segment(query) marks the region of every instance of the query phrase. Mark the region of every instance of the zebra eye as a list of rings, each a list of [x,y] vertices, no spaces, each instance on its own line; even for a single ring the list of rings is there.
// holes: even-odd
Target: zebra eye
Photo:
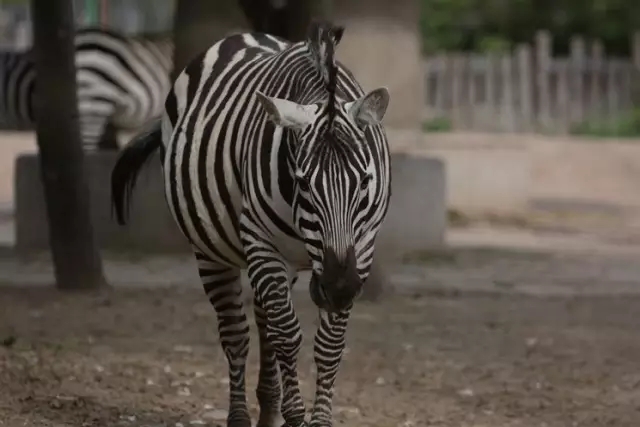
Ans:
[[[296,176],[296,181],[298,185],[299,190],[303,192],[309,192],[309,185],[307,181],[304,177],[298,176]]]
[[[368,173],[364,175],[361,181],[360,186],[361,191],[366,191],[368,188],[372,175],[369,173]]]

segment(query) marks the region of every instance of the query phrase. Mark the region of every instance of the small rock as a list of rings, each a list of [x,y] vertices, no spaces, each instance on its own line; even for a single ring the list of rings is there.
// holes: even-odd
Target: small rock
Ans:
[[[193,420],[188,423],[191,425],[205,425],[206,423],[202,420]]]
[[[187,397],[191,395],[190,389],[187,387],[183,387],[179,389],[178,390],[177,394],[180,396]]]
[[[177,345],[173,347],[174,351],[184,353],[192,353],[192,347],[184,345]]]
[[[537,345],[538,343],[538,339],[534,337],[530,337],[525,340],[525,343],[527,347],[533,347]]]
[[[94,367],[96,371],[100,373],[104,372],[105,368],[100,365],[95,365],[95,367]]]
[[[194,373],[194,377],[197,378],[201,378],[205,376],[205,374],[203,372],[197,371]]]
[[[219,380],[220,384],[227,385],[229,385],[230,381],[228,377],[226,377]]]
[[[215,409],[202,414],[203,418],[211,420],[220,421],[226,420],[228,416],[228,411],[220,409]]]
[[[204,404],[203,407],[204,410],[210,410],[214,409],[214,406],[209,404]]]
[[[458,391],[460,392],[457,393],[461,396],[468,397],[474,396],[474,393],[472,389],[468,388]]]
[[[339,414],[352,417],[360,417],[361,415],[359,408],[355,407],[341,407],[339,406],[334,408],[337,414]]]
[[[147,386],[151,386],[155,385],[155,382],[151,379],[150,378],[146,380],[146,384]]]
[[[180,422],[176,422],[178,423],[175,423],[174,427],[184,427],[184,424]]]
[[[386,384],[386,380],[382,377],[378,377],[375,382],[376,385],[382,385]]]
[[[168,365],[165,365],[163,369],[166,374],[167,372],[167,374],[172,372],[172,368]]]
[[[129,421],[130,422],[135,422],[136,420],[136,416],[132,415],[127,415],[129,416],[123,415],[122,416],[121,414],[120,419]]]

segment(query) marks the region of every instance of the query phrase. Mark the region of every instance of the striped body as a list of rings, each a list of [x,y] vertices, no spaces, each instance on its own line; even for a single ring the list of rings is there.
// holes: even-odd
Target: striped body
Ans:
[[[168,204],[181,229],[197,247],[213,260],[227,266],[246,267],[239,225],[244,202],[264,230],[271,234],[277,250],[295,267],[307,267],[309,262],[300,233],[293,224],[292,206],[293,180],[287,161],[289,147],[286,143],[288,130],[277,127],[265,120],[253,95],[257,91],[268,91],[283,97],[291,96],[295,89],[287,80],[293,74],[290,69],[282,68],[292,58],[304,58],[305,44],[291,45],[274,37],[261,34],[245,34],[232,36],[214,46],[179,76],[167,101],[167,110],[163,119],[164,175]],[[370,200],[368,221],[362,228],[378,228],[386,212],[389,195],[389,166],[388,147],[382,126],[368,130],[367,138],[379,154],[375,168],[377,186],[370,189],[375,196]],[[340,85],[345,99],[352,100],[365,94],[347,70],[340,67]],[[316,89],[319,93],[308,92],[305,97],[309,100],[322,94],[322,90]],[[370,242],[362,241],[364,247]]]
[[[375,238],[386,214],[390,195],[390,168],[388,144],[380,122],[388,104],[388,92],[382,88],[365,95],[351,73],[333,60],[334,49],[342,35],[342,29],[328,24],[314,24],[307,40],[293,45],[266,34],[237,34],[223,39],[193,61],[177,78],[168,96],[162,120],[125,148],[112,173],[112,194],[119,220],[123,224],[125,200],[133,187],[137,171],[155,148],[161,151],[167,204],[177,224],[193,246],[204,288],[217,313],[221,345],[229,363],[230,399],[228,426],[251,427],[245,392],[245,365],[249,347],[248,325],[240,281],[240,270],[246,267],[254,295],[254,312],[260,338],[260,376],[256,392],[260,406],[259,427],[275,427],[280,413],[289,427],[305,426],[305,409],[298,386],[297,359],[303,336],[289,293],[298,269],[312,268],[311,297],[320,310],[320,322],[313,344],[318,380],[310,425],[332,426],[331,406],[334,382],[345,345],[345,332],[351,307],[370,271]]]
[[[125,36],[106,30],[88,28],[77,31],[75,39],[75,58],[77,78],[78,104],[81,137],[85,149],[92,150],[96,148],[108,124],[119,130],[134,130],[161,115],[165,98],[170,88],[169,74],[172,66],[172,42],[165,40],[154,41]],[[6,51],[0,53],[0,121],[5,128],[31,128],[35,123],[34,98],[36,77],[33,51],[18,52]]]

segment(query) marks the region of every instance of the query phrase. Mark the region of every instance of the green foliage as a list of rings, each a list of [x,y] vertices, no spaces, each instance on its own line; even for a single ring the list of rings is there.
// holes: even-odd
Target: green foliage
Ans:
[[[575,135],[585,136],[599,138],[636,138],[640,137],[640,108],[636,108],[630,112],[615,119],[606,121],[586,121],[578,125],[570,132]]]
[[[574,34],[600,39],[604,41],[607,52],[620,55],[628,53],[629,34],[640,28],[640,2],[636,0],[592,0],[588,2],[581,0],[421,0],[422,6],[420,24],[425,54],[444,50],[501,51],[510,48],[513,44],[532,41],[537,29],[550,29],[554,35],[554,47],[557,52],[562,53],[568,50],[569,37]]]
[[[424,121],[422,126],[423,132],[447,132],[452,130],[452,125],[448,118],[443,117],[439,117],[441,118],[436,118]]]

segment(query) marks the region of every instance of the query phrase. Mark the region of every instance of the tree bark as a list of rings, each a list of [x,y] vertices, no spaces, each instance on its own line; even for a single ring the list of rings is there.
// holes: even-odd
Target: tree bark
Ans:
[[[48,219],[50,243],[57,286],[61,289],[84,289],[95,288],[105,285],[101,260],[95,241],[90,217],[89,194],[84,172],[84,159],[79,133],[74,52],[74,25],[71,0],[32,0],[31,9],[33,22],[35,63],[37,82],[35,102],[37,143],[39,148],[40,165]]]

